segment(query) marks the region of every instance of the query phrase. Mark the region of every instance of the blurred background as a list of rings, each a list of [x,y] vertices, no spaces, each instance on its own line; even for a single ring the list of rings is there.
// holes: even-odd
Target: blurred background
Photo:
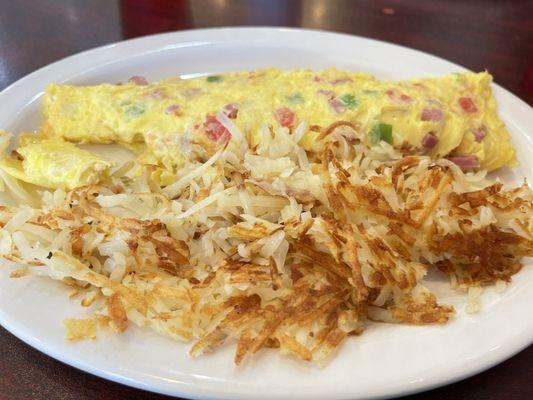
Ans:
[[[494,75],[495,81],[533,105],[533,0],[527,0],[301,0],[34,0],[0,0],[0,89],[37,68],[80,51],[128,38],[168,31],[219,26],[251,25],[294,26],[350,33],[408,46],[437,55],[476,71],[487,69]]]

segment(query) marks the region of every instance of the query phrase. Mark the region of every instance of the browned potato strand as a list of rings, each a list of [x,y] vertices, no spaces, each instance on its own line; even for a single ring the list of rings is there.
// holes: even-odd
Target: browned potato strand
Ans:
[[[211,351],[227,342],[236,342],[235,363],[263,348],[278,348],[280,352],[318,363],[325,361],[347,336],[361,334],[372,321],[419,324],[443,323],[453,316],[455,309],[440,302],[425,286],[423,280],[428,268],[437,268],[447,274],[455,287],[476,287],[509,280],[521,267],[521,257],[533,255],[532,190],[526,185],[511,190],[486,180],[482,173],[465,173],[450,160],[418,156],[404,157],[385,142],[371,149],[353,138],[351,124],[337,123],[322,134],[323,147],[305,152],[287,129],[272,129],[261,144],[252,147],[244,135],[203,162],[192,162],[179,171],[173,182],[165,186],[154,178],[154,169],[131,163],[114,170],[98,184],[44,193],[38,198],[8,175],[1,175],[15,197],[34,199],[39,206],[2,206],[0,210],[0,249],[3,259],[23,265],[13,276],[38,272],[72,285],[83,306],[92,307],[94,316],[87,320],[67,320],[68,339],[94,338],[96,327],[108,326],[121,333],[133,323],[179,340],[195,340],[190,352],[194,357]]]

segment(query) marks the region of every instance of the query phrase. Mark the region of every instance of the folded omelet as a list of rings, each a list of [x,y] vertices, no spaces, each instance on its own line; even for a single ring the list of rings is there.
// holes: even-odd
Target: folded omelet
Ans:
[[[487,73],[482,73],[468,79],[467,75],[458,75],[456,79],[466,88],[462,93],[471,93],[474,100],[474,109],[464,117],[467,122],[467,128],[464,132],[463,139],[459,145],[452,153],[462,155],[470,154],[476,156],[480,163],[482,168],[492,171],[503,166],[512,166],[516,164],[515,151],[511,143],[509,134],[503,122],[498,116],[497,105],[490,86],[492,79],[491,75]]]
[[[373,145],[383,139],[407,154],[422,153],[436,157],[453,156],[475,156],[480,167],[491,170],[514,163],[515,155],[506,128],[497,115],[495,102],[490,87],[491,77],[487,72],[452,74],[432,78],[395,82],[377,80],[370,75],[329,69],[323,71],[301,70],[283,71],[272,69],[217,75],[187,80],[169,79],[146,85],[131,83],[116,85],[106,84],[85,87],[59,84],[52,84],[47,87],[44,100],[42,133],[46,136],[82,143],[118,143],[136,148],[146,148],[145,157],[172,169],[188,161],[193,144],[214,149],[230,139],[231,134],[217,116],[224,114],[256,144],[260,143],[264,124],[295,129],[302,121],[306,121],[306,131],[300,143],[308,149],[313,146],[319,134],[336,121],[350,122],[360,140]]]
[[[97,183],[113,164],[112,162],[105,160],[92,153],[79,148],[75,145],[64,140],[60,137],[44,138],[34,134],[22,134],[19,138],[19,145],[14,156],[0,155],[0,169],[15,178],[21,181],[49,188],[60,188],[69,190],[82,186]],[[3,150],[7,150],[7,145],[11,135],[0,130],[0,140],[4,143]]]

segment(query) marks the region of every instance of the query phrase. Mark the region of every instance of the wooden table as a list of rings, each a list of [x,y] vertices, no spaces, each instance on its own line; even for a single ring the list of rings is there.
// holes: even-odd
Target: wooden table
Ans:
[[[250,25],[297,26],[345,32],[401,44],[432,53],[477,71],[487,69],[495,76],[495,81],[532,105],[533,101],[533,0],[502,1],[477,0],[473,1],[417,0],[362,1],[320,0],[299,1],[281,0],[236,1],[230,0],[121,0],[91,0],[0,0],[0,89],[38,68],[69,55],[97,46],[124,39],[158,32],[215,26]],[[64,399],[162,399],[167,398],[105,381],[60,363],[31,348],[0,328],[0,399],[33,399],[37,400]],[[462,382],[411,397],[411,399],[499,399],[528,400],[533,398],[533,345],[495,368]]]

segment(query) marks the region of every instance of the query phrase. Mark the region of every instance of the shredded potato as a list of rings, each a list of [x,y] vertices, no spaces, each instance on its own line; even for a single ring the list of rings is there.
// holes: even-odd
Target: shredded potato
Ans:
[[[64,322],[67,332],[66,339],[74,341],[77,340],[92,339],[96,339],[96,334],[97,328],[96,320],[92,318],[88,318],[86,319],[66,319]]]
[[[24,189],[20,183],[0,172],[5,188],[21,205],[0,207],[0,252],[5,265],[18,268],[12,275],[38,274],[65,282],[83,294],[82,307],[97,307],[97,317],[119,333],[134,323],[178,340],[193,341],[191,356],[203,355],[226,343],[236,343],[235,363],[263,348],[277,348],[283,354],[318,363],[324,362],[347,336],[360,334],[373,321],[419,324],[443,323],[453,316],[454,308],[440,303],[422,282],[428,268],[437,268],[449,275],[453,284],[470,288],[469,312],[479,309],[481,286],[508,281],[521,267],[520,258],[533,255],[532,191],[527,185],[512,189],[487,181],[482,174],[464,173],[452,162],[421,156],[403,156],[386,143],[370,149],[346,133],[350,125],[342,122],[328,129],[312,150],[305,151],[298,145],[305,123],[293,133],[284,127],[273,131],[266,143],[251,149],[245,136],[226,118],[221,120],[239,140],[175,172],[175,182],[166,185],[154,180],[150,167],[131,163],[120,166],[96,185],[80,187],[67,192],[63,190],[37,192],[37,188]],[[69,339],[95,338],[96,320],[65,320]]]

